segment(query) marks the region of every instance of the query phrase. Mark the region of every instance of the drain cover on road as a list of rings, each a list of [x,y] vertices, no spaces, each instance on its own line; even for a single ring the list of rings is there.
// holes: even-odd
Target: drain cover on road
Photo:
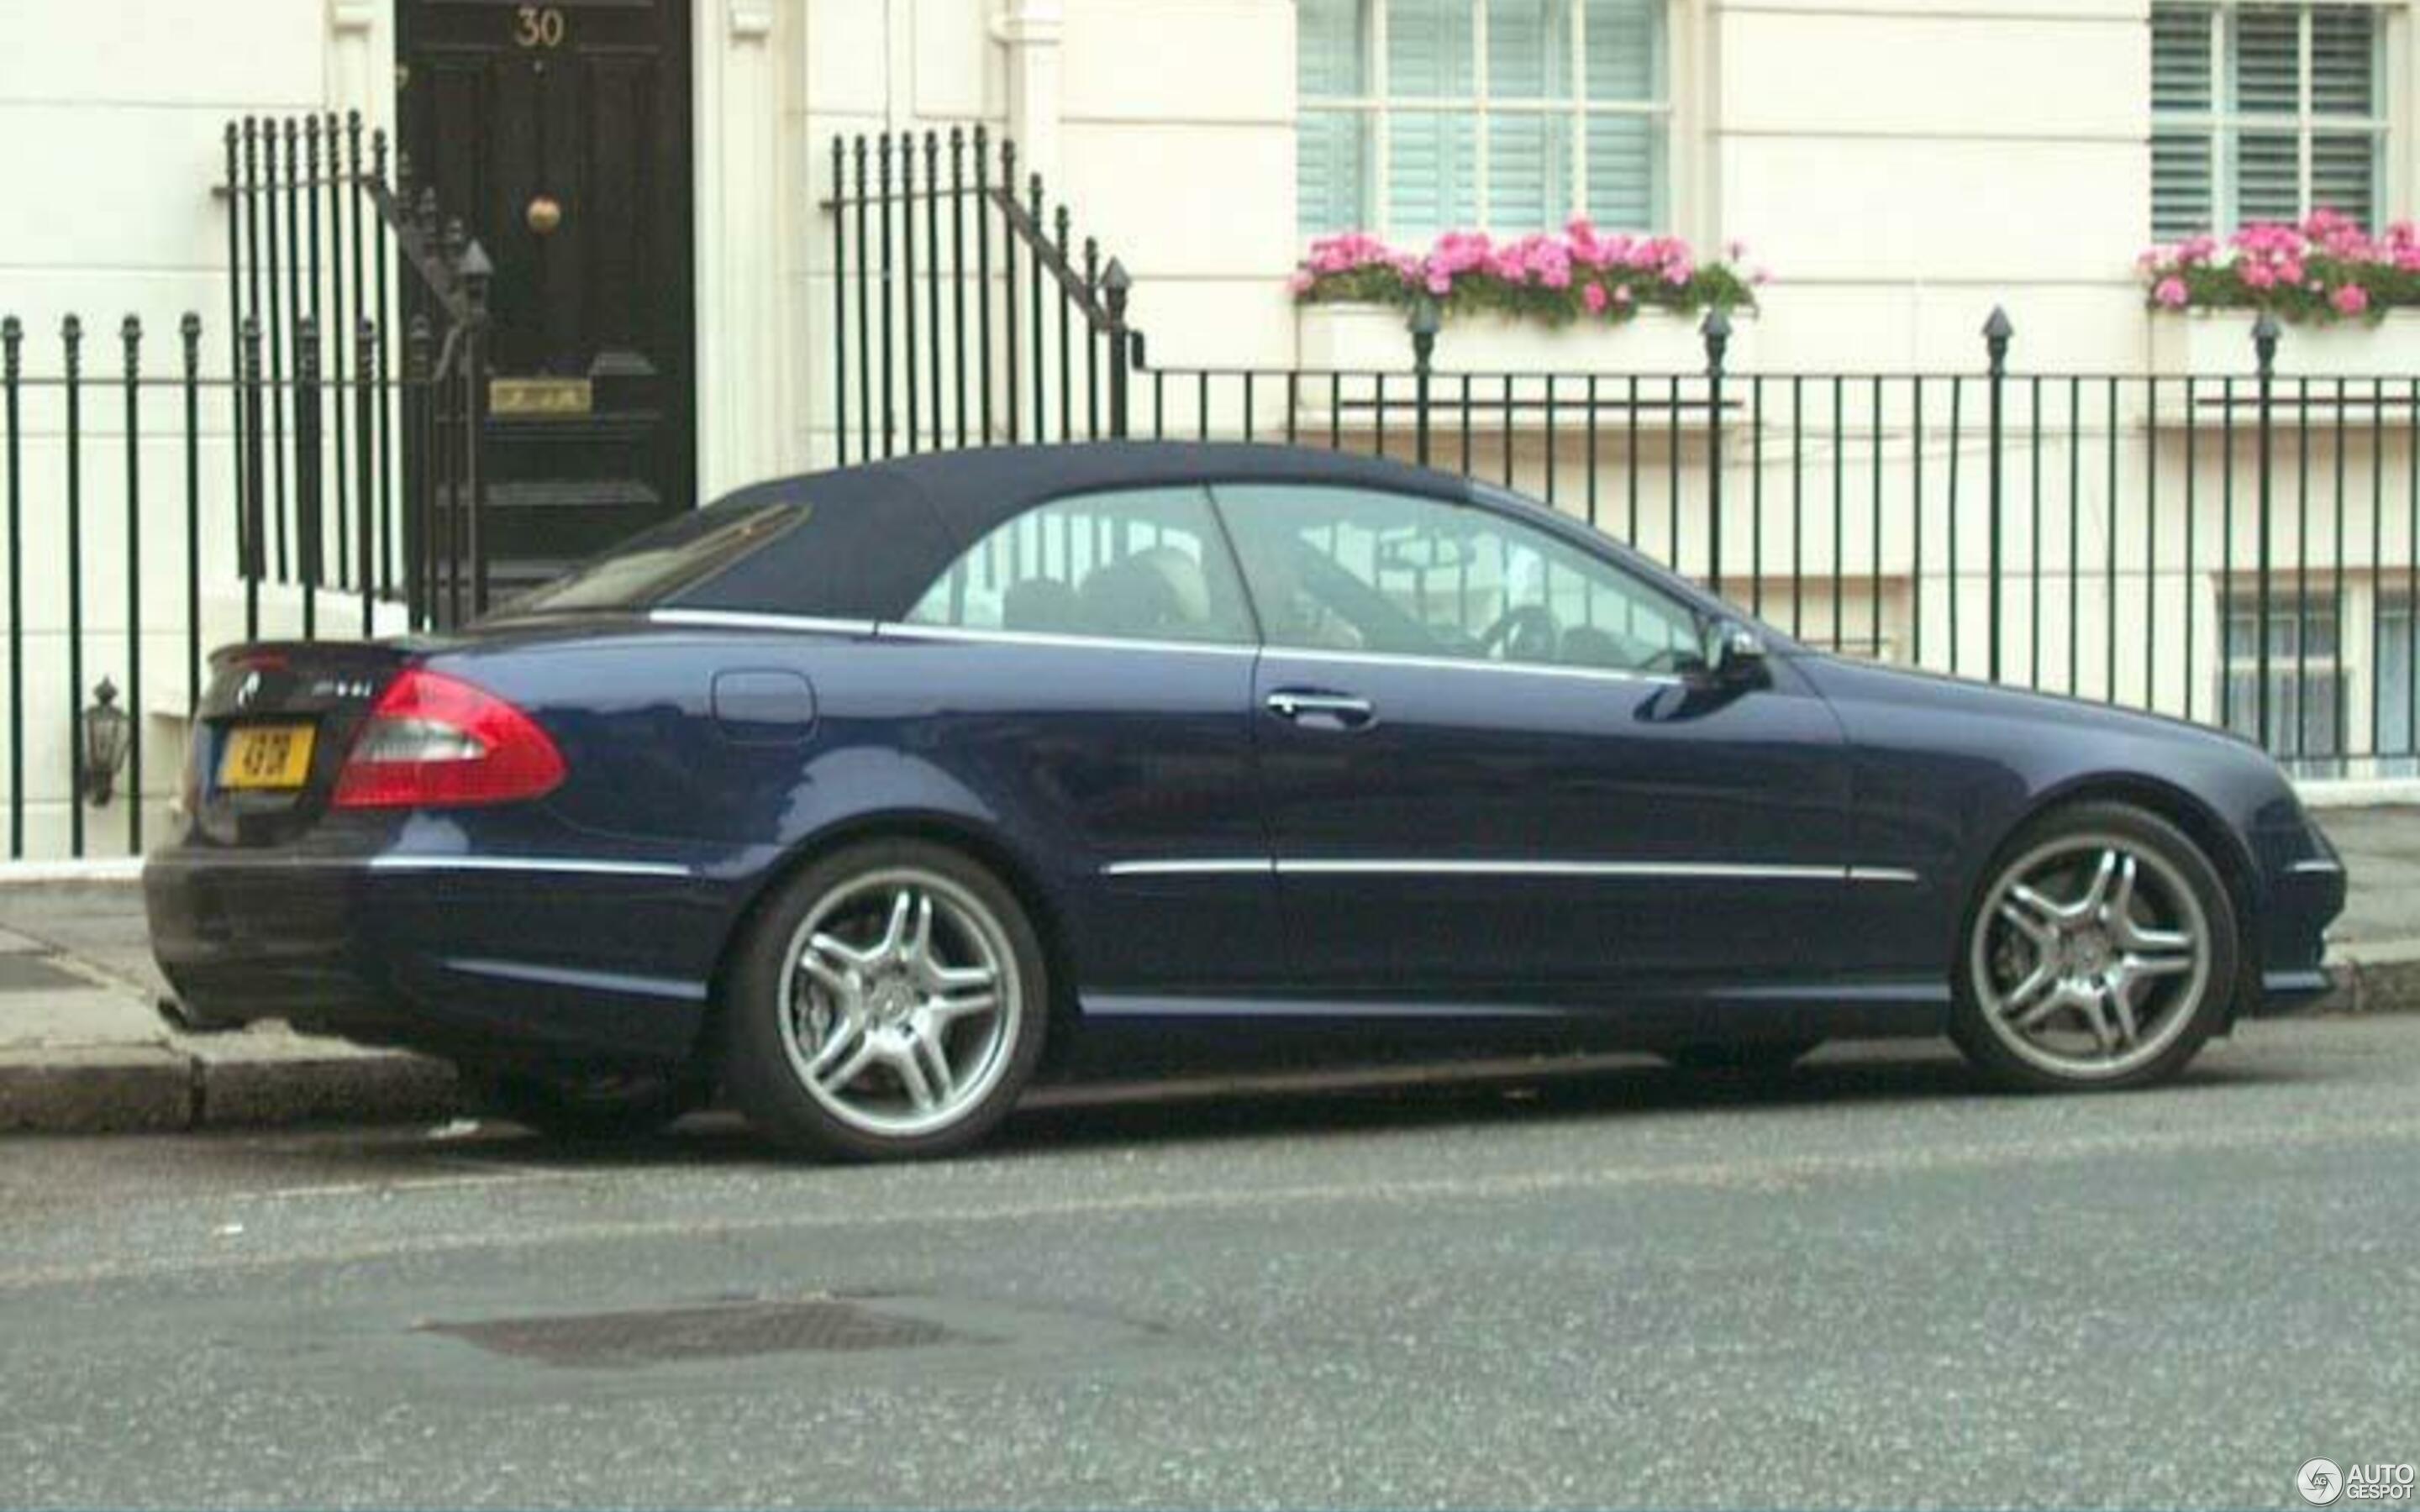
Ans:
[[[421,1331],[458,1338],[494,1353],[565,1367],[614,1367],[685,1361],[728,1359],[788,1352],[854,1352],[985,1341],[923,1319],[873,1312],[852,1304],[829,1299],[715,1304],[655,1310],[425,1324]]]

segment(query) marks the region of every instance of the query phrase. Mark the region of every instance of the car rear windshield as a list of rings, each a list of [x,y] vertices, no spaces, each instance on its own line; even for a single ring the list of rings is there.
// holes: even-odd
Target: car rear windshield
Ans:
[[[682,517],[642,534],[506,605],[502,612],[512,615],[645,609],[724,571],[807,520],[813,505],[801,499],[732,499]]]

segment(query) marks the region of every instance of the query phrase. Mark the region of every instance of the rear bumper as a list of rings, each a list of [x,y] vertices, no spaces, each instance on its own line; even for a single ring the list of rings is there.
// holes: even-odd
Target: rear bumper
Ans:
[[[726,918],[714,889],[684,869],[619,863],[396,855],[344,856],[187,846],[155,854],[144,872],[152,949],[190,1020],[215,1026],[271,1018],[365,1043],[403,1046],[458,1058],[494,1061],[582,1058],[669,1062],[689,1057],[703,1024],[712,961]]]

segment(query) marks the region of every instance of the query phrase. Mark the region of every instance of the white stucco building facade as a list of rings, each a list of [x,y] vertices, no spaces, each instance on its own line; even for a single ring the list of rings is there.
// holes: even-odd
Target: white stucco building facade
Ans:
[[[680,366],[693,407],[692,498],[831,460],[831,139],[983,124],[1007,138],[1135,279],[1131,314],[1159,365],[1300,369],[1338,355],[1334,312],[1297,308],[1287,285],[1311,236],[1355,219],[1415,246],[1449,224],[1515,235],[1591,212],[1609,227],[1682,235],[1709,255],[1736,241],[1770,277],[1732,345],[1739,374],[1980,373],[1983,319],[1996,305],[2013,319],[2012,372],[2080,375],[2249,371],[2247,320],[2154,313],[2134,259],[2160,232],[2346,201],[2377,224],[2420,208],[2414,8],[2405,0],[2252,6],[2223,0],[256,0],[202,8],[178,0],[0,1],[0,310],[23,320],[28,371],[41,370],[68,313],[103,335],[139,316],[160,363],[185,311],[210,320],[213,364],[227,301],[223,131],[230,117],[334,111],[397,132],[443,51],[415,54],[411,18],[425,13],[543,61],[613,9],[656,15],[655,55],[678,77],[690,311]],[[2041,632],[2045,658],[2129,638],[2118,683],[2079,687],[2210,717],[2238,564],[2257,555],[2244,520],[2210,515],[2228,464],[2206,438],[2187,462],[2171,419],[2164,427],[2131,389],[2115,421],[2052,390],[2050,446],[2007,476],[2011,497],[2030,499],[2037,466],[2053,495],[2040,522],[2024,516],[2018,561],[2042,528],[2043,602],[2065,604],[2070,563],[2121,563]],[[1901,517],[1934,508],[1957,447],[1915,430],[1898,392],[1866,416],[1841,464],[1889,501],[1880,538],[1863,507],[1768,530],[1765,557],[1725,563],[1739,593],[1798,563],[1807,636],[1902,655],[1918,639],[1944,647],[1955,601],[1964,646],[1986,604],[1978,561],[1917,560]],[[2400,498],[2367,530],[2369,494],[2406,476],[2411,409],[2361,433],[2343,475],[2360,529],[2302,537],[2350,578],[2331,614],[2333,697],[2367,711],[2410,664],[2411,604],[2397,584],[2413,548]],[[2420,345],[2396,325],[2284,341],[2281,371],[2420,374]],[[51,822],[69,805],[64,687],[28,672],[29,797]],[[1673,349],[1630,329],[1565,332],[1548,355],[1570,373],[1668,372]],[[1480,448],[1533,484],[1550,447],[1568,482],[1587,457],[1528,409]],[[161,726],[140,781],[159,805],[173,794],[179,682],[162,671],[146,698]],[[1440,368],[1485,371],[1537,360],[1450,322],[1437,343]],[[1737,425],[1726,445],[1727,539],[1750,540],[1751,448]],[[54,576],[45,458],[28,461],[25,563]],[[2143,657],[2133,638],[2168,605],[2192,605],[2165,657]],[[1621,465],[1679,466],[1700,500],[1705,450],[1697,437]],[[39,649],[63,624],[53,594],[36,592],[18,627]],[[101,522],[83,549],[99,573],[126,549],[123,529]],[[2034,638],[2030,585],[2000,600],[2009,637]],[[108,595],[98,594],[87,663],[110,664]],[[2411,742],[2408,698],[2381,715],[2393,742]],[[2152,500],[2119,494],[2163,468],[2174,480]],[[1786,498],[1793,480],[1769,456],[1766,493]],[[1982,456],[1968,415],[1966,501]],[[1830,602],[1836,556],[1854,607]],[[226,471],[223,422],[207,469]],[[167,529],[175,498],[146,501]]]

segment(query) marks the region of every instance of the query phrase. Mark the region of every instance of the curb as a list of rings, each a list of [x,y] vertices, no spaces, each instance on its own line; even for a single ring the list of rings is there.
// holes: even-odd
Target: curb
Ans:
[[[157,1044],[0,1050],[0,1134],[156,1133],[323,1124],[366,1125],[443,1121],[464,1111],[456,1074],[446,1062],[402,1052],[365,1050],[273,1028],[212,1036],[174,1036]],[[2366,949],[2340,949],[2330,955],[2341,985],[2306,1012],[2335,1017],[2420,1011],[2420,941]],[[1294,1072],[1277,1078],[1287,1091],[1317,1092],[1487,1079],[1540,1071],[1544,1063],[1531,1057]],[[1266,1088],[1269,1075],[1228,1072],[1146,1082],[1040,1088],[1032,1101],[1035,1107],[1120,1103],[1176,1103]],[[1589,1057],[1559,1066],[1569,1072],[1609,1057]]]
[[[2330,951],[2329,964],[2339,975],[2338,988],[2313,1008],[2312,1012],[2355,1014],[2420,1011],[2420,942],[2397,942],[2377,947],[2340,947]]]
[[[443,1119],[460,1110],[454,1069],[442,1061],[397,1052],[366,1051],[277,1032],[155,1044],[0,1051],[0,1134],[184,1132],[204,1129],[263,1128],[315,1122],[366,1124]]]

